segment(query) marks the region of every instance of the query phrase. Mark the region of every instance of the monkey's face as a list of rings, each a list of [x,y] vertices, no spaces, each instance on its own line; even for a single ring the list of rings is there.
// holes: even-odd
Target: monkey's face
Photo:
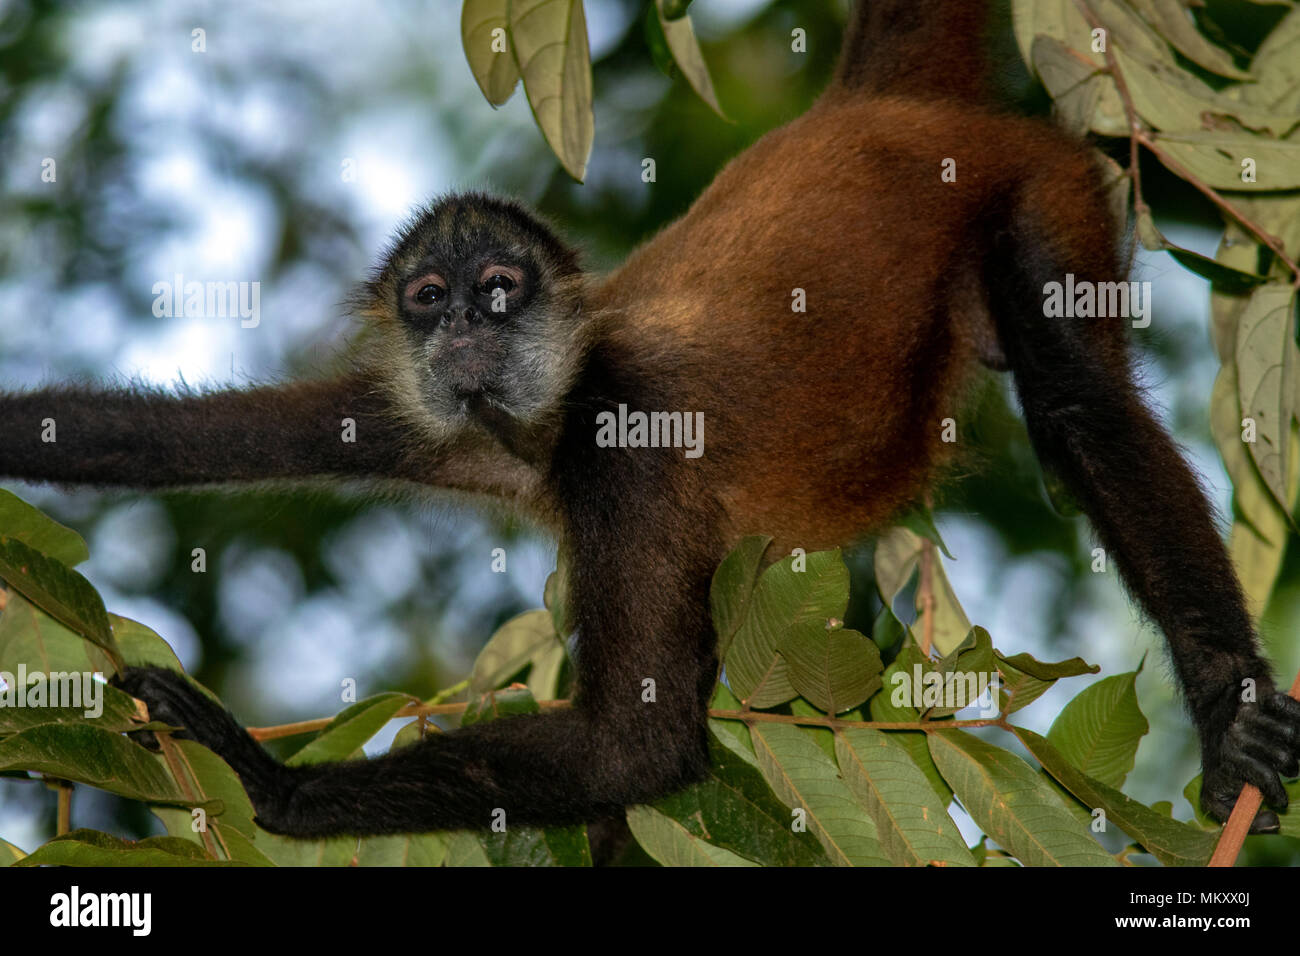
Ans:
[[[498,419],[502,413],[527,424],[557,406],[570,385],[581,357],[580,273],[574,253],[519,205],[487,196],[454,196],[433,206],[406,229],[370,287],[377,298],[388,300],[380,311],[396,315],[405,343],[404,372],[427,416],[444,428],[475,417]]]
[[[445,262],[430,259],[418,267],[415,274],[402,282],[398,309],[429,372],[427,385],[467,406],[495,397],[507,400],[512,386],[510,366],[512,340],[517,337],[520,324],[536,320],[529,310],[537,298],[537,273],[530,263],[487,249],[483,253]]]

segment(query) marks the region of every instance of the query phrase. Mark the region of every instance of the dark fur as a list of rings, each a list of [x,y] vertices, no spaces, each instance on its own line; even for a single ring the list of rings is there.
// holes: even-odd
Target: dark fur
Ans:
[[[298,836],[487,826],[498,807],[512,824],[607,820],[627,804],[651,800],[697,779],[707,767],[706,704],[717,669],[706,595],[711,573],[728,548],[745,533],[774,534],[774,551],[836,546],[884,526],[943,470],[950,448],[940,441],[941,419],[955,414],[980,361],[1012,368],[1036,449],[1084,505],[1136,598],[1164,630],[1205,754],[1207,808],[1222,817],[1243,781],[1258,783],[1273,807],[1286,805],[1277,774],[1296,772],[1300,706],[1275,692],[1204,495],[1133,386],[1122,318],[1069,321],[1043,318],[1042,285],[1069,272],[1094,280],[1123,278],[1117,230],[1088,150],[1050,127],[980,107],[982,2],[883,0],[858,6],[835,84],[810,112],[735,158],[691,209],[608,278],[576,292],[576,257],[519,205],[473,196],[439,202],[408,228],[368,286],[360,310],[387,343],[340,382],[189,397],[56,390],[0,397],[0,468],[12,477],[139,487],[311,476],[394,478],[508,499],[556,529],[572,554],[572,602],[578,621],[576,708],[469,727],[372,760],[294,768],[278,765],[223,711],[168,671],[128,672],[122,682],[163,719],[222,754],[240,775],[266,828]],[[473,405],[455,426],[435,414],[438,384],[393,294],[409,270],[438,260],[447,269],[495,248],[538,265],[538,290],[558,297],[520,313],[482,347],[573,333],[561,375],[530,365],[495,373],[546,399],[535,405]],[[597,448],[595,415],[623,403],[633,410],[705,412],[706,455],[687,461],[680,450]],[[34,438],[42,416],[59,419],[59,445],[43,446]],[[337,419],[358,418],[358,445],[339,448]],[[1256,680],[1262,703],[1240,705],[1240,680]],[[794,287],[808,292],[808,314],[790,312]],[[943,159],[957,160],[958,183],[940,182]],[[644,679],[656,681],[656,702],[642,702]]]

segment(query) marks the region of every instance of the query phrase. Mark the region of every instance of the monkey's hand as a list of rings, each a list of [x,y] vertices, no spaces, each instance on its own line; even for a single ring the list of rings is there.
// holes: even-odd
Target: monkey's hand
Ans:
[[[180,673],[159,667],[131,667],[113,679],[112,683],[146,704],[152,720],[183,728],[175,736],[196,741],[222,757],[239,777],[258,815],[258,820],[274,816],[292,786],[288,769],[276,761],[247,733],[230,712],[207,696]]]
[[[1267,805],[1280,812],[1287,809],[1288,796],[1280,778],[1300,776],[1300,702],[1283,693],[1269,692],[1259,702],[1241,703],[1234,718],[1212,748],[1206,746],[1201,799],[1203,811],[1222,822],[1228,818],[1244,784],[1249,783],[1259,788]],[[1252,823],[1251,833],[1276,832],[1281,828],[1276,813],[1263,808]]]

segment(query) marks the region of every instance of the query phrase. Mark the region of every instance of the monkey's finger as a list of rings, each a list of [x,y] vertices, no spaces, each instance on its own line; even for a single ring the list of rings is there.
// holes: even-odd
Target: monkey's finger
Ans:
[[[1265,714],[1282,722],[1287,726],[1292,741],[1300,740],[1300,701],[1284,693],[1277,693],[1264,698],[1261,702],[1260,707]]]
[[[1241,783],[1223,782],[1216,788],[1203,790],[1201,803],[1203,811],[1212,818],[1221,822],[1227,821],[1231,815],[1241,792]],[[1265,808],[1261,808],[1252,822],[1249,832],[1258,833],[1276,832],[1281,827],[1276,814]]]
[[[1241,744],[1241,750],[1257,760],[1272,768],[1277,773],[1285,777],[1294,777],[1300,774],[1300,763],[1293,749],[1286,744],[1284,736],[1268,725],[1274,722],[1267,718],[1261,718],[1251,724],[1250,735]]]
[[[1255,834],[1266,833],[1276,833],[1280,831],[1280,821],[1276,813],[1271,810],[1264,808],[1259,811],[1251,825],[1250,832]]]
[[[1300,753],[1300,724],[1292,724],[1281,718],[1258,712],[1250,723],[1249,732],[1256,739],[1270,741],[1292,753]]]
[[[1249,782],[1260,789],[1267,804],[1280,811],[1285,811],[1288,805],[1288,795],[1275,768],[1270,764],[1268,755],[1265,749],[1249,743],[1231,762],[1231,769],[1239,781]]]

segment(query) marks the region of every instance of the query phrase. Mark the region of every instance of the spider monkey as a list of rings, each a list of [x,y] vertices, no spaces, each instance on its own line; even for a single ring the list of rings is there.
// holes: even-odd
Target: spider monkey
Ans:
[[[288,768],[270,757],[229,714],[172,671],[129,668],[120,683],[160,718],[222,755],[243,780],[263,828],[301,838],[486,827],[499,807],[512,823],[550,825],[602,819],[695,782],[707,770],[706,707],[718,670],[707,592],[714,567],[743,534],[773,534],[775,549],[837,547],[881,527],[923,494],[948,459],[940,422],[959,413],[964,389],[983,365],[1010,369],[1037,454],[1080,502],[1137,600],[1164,632],[1203,752],[1205,809],[1224,818],[1245,781],[1258,785],[1273,808],[1287,806],[1279,775],[1297,775],[1300,704],[1277,692],[1199,483],[1135,388],[1122,319],[1045,318],[1044,287],[1072,272],[1076,282],[1124,279],[1123,243],[1087,148],[1045,123],[999,113],[984,94],[984,0],[881,0],[857,3],[831,86],[807,113],[737,155],[689,209],[605,278],[590,277],[551,229],[517,203],[475,194],[444,197],[409,223],[366,285],[357,311],[374,338],[342,377],[201,394],[71,386],[0,395],[0,473],[16,478],[141,489],[324,477],[406,482],[504,500],[552,528],[568,548],[577,629],[575,706],[569,710],[473,725],[376,758]],[[704,456],[690,459],[674,448],[600,447],[598,417],[621,406],[646,411],[702,410],[709,434]],[[57,420],[58,443],[40,441],[42,419]],[[356,442],[339,440],[344,418],[356,421]],[[793,289],[805,290],[807,313],[791,311]],[[657,702],[641,701],[645,677],[657,682]],[[1277,815],[1264,810],[1255,828],[1277,829]],[[940,178],[944,159],[956,160],[956,182]],[[1242,702],[1244,680],[1255,681],[1257,701]]]

